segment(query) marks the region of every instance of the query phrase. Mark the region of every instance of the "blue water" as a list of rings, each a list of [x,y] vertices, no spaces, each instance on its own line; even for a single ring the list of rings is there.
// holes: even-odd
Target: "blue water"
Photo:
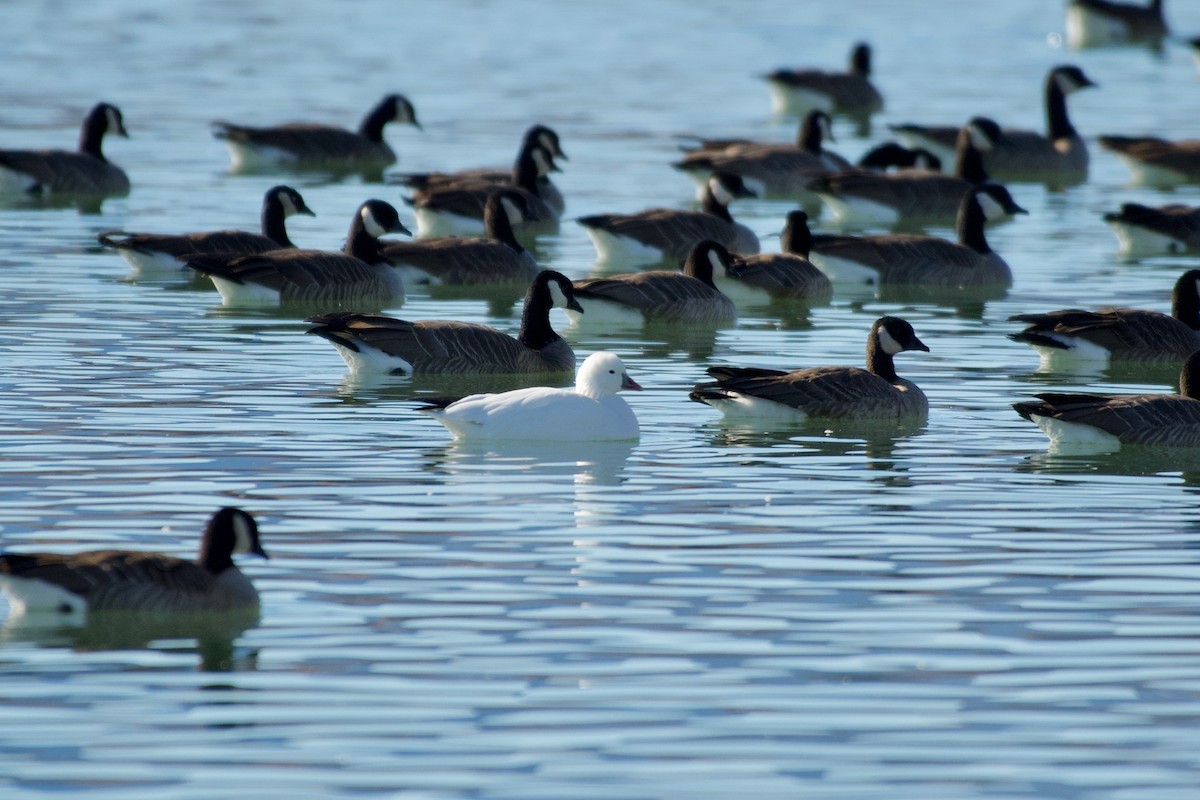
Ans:
[[[1191,800],[1200,777],[1200,560],[1200,456],[1176,453],[1059,454],[1008,405],[1045,390],[1171,391],[1172,374],[1041,373],[1034,352],[1005,338],[1014,312],[1116,303],[1166,310],[1173,281],[1194,256],[1122,261],[1101,214],[1126,201],[1200,203],[1196,186],[1168,192],[1133,187],[1118,160],[1094,147],[1090,181],[1057,194],[1031,183],[1012,187],[1030,216],[988,232],[1016,275],[1005,298],[956,306],[844,296],[815,309],[744,308],[737,328],[707,334],[635,330],[565,333],[579,354],[614,349],[646,391],[628,396],[644,431],[637,445],[485,448],[460,446],[405,399],[444,388],[439,380],[351,382],[335,350],[289,313],[222,309],[216,292],[173,280],[131,281],[125,261],[96,245],[95,233],[112,228],[169,232],[255,226],[263,189],[287,180],[320,216],[290,220],[291,237],[302,246],[339,247],[356,204],[374,195],[401,205],[398,186],[288,175],[230,176],[225,149],[207,130],[212,118],[264,124],[301,117],[351,125],[385,92],[408,94],[425,129],[388,128],[403,171],[508,163],[529,123],[552,124],[570,158],[558,180],[571,216],[691,202],[691,182],[670,168],[679,132],[791,140],[796,121],[772,118],[761,73],[778,66],[843,65],[854,40],[872,41],[885,108],[867,138],[839,120],[835,149],[853,158],[884,138],[889,121],[948,122],[983,112],[1007,124],[1041,127],[1040,81],[1055,63],[1076,62],[1101,86],[1069,100],[1080,132],[1194,136],[1199,74],[1186,47],[1065,50],[1061,3],[721,2],[363,2],[315,7],[283,2],[142,4],[118,0],[87,8],[65,3],[8,4],[0,13],[8,78],[0,88],[0,146],[72,146],[82,113],[99,98],[120,105],[132,138],[106,144],[135,187],[90,215],[71,207],[0,210],[0,376],[0,543],[15,550],[135,547],[191,555],[203,519],[220,504],[240,504],[258,516],[271,560],[243,563],[265,599],[259,622],[211,632],[44,628],[10,619],[0,642],[0,791],[5,798],[387,797],[392,798],[1030,798]],[[893,430],[737,429],[685,396],[710,363],[787,367],[861,363],[867,327],[883,313],[908,318],[932,352],[901,355],[897,367],[930,396],[929,420]],[[515,330],[516,307],[413,293],[398,316],[476,320]],[[569,222],[537,245],[541,263],[577,278],[594,271],[594,250],[581,228]],[[733,209],[774,250],[787,203],[748,200]],[[1200,33],[1200,8],[1177,1],[1168,12],[1180,34]]]

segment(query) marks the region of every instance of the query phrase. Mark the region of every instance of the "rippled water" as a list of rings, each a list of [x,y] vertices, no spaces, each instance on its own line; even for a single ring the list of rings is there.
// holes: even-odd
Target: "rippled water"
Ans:
[[[1100,214],[1127,200],[1200,202],[1200,189],[1139,190],[1112,156],[1094,150],[1090,182],[1059,194],[1022,184],[1013,191],[1031,215],[989,233],[1017,277],[1004,299],[950,305],[838,295],[823,308],[745,308],[738,327],[709,334],[631,330],[567,333],[578,352],[617,350],[647,391],[628,397],[644,427],[639,445],[495,449],[458,446],[405,398],[455,388],[440,381],[352,383],[333,349],[291,314],[221,309],[216,292],[169,280],[132,282],[122,259],[96,246],[95,233],[112,227],[166,232],[255,225],[262,190],[283,179],[299,187],[319,217],[292,219],[292,238],[304,246],[338,246],[355,205],[369,195],[399,202],[397,187],[303,176],[233,176],[206,123],[215,117],[263,123],[300,117],[352,123],[384,92],[405,92],[426,129],[388,129],[404,170],[508,163],[524,127],[537,120],[557,128],[570,158],[559,181],[573,215],[689,203],[692,184],[670,168],[678,132],[791,139],[795,121],[773,118],[759,73],[780,65],[843,64],[852,41],[871,40],[887,107],[866,139],[839,122],[837,149],[852,158],[884,138],[888,121],[957,122],[972,113],[1039,128],[1041,78],[1052,64],[1075,61],[1102,87],[1070,98],[1080,131],[1194,136],[1198,73],[1183,45],[1072,52],[1054,47],[1063,25],[1060,3],[850,2],[360,3],[320,8],[279,2],[142,4],[121,0],[86,8],[64,3],[8,5],[1,48],[11,77],[0,90],[3,146],[72,145],[82,112],[100,97],[120,105],[133,138],[107,144],[135,188],[91,215],[69,208],[6,208],[0,214],[2,376],[0,543],[16,550],[135,546],[190,555],[202,520],[219,504],[238,503],[259,516],[272,560],[245,564],[265,597],[261,618],[149,631],[95,619],[83,629],[8,621],[0,651],[0,795],[16,799],[85,791],[92,797],[721,798],[725,797],[1192,799],[1200,775],[1199,456],[1174,453],[1060,455],[1008,405],[1043,388],[1165,391],[1173,375],[1042,373],[1031,350],[1006,339],[1013,312],[1119,303],[1166,310],[1171,285],[1192,256],[1122,262]],[[781,367],[861,362],[866,329],[882,313],[907,317],[933,352],[902,355],[898,368],[930,395],[928,422],[885,430],[736,429],[685,394],[714,362]],[[414,294],[398,313],[409,318],[461,318],[516,328],[514,306]],[[570,222],[538,244],[541,262],[577,278],[593,271],[593,247]],[[779,231],[787,203],[747,201],[733,211],[762,236]],[[1181,34],[1200,32],[1200,8],[1173,2],[1169,16]]]

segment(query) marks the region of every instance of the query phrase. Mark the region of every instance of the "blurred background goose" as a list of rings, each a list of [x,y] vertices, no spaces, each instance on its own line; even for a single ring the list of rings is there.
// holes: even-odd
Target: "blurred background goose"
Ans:
[[[358,208],[352,220],[344,250],[340,253],[307,249],[278,249],[250,255],[201,255],[188,259],[188,266],[212,278],[226,305],[320,305],[334,308],[367,309],[401,305],[404,299],[402,276],[383,258],[379,237],[392,232],[408,234],[394,207],[382,200],[368,200]]]
[[[638,423],[633,411],[617,393],[622,390],[640,391],[642,387],[630,377],[621,359],[614,353],[601,351],[591,354],[579,367],[574,388],[532,387],[494,394],[477,394],[454,400],[446,398],[434,400],[422,410],[447,428],[456,439],[520,440],[556,442],[605,441],[632,441],[639,437]]]
[[[976,117],[968,121],[958,132],[953,176],[916,168],[879,172],[859,169],[813,178],[809,183],[809,189],[817,194],[839,224],[852,227],[950,225],[955,224],[963,198],[978,186],[990,183],[989,175],[983,166],[983,153],[993,148],[1001,136],[999,126],[988,118]],[[1007,215],[1018,213],[1014,202],[1007,210]]]
[[[1139,364],[1178,364],[1200,348],[1200,270],[1188,270],[1177,279],[1172,292],[1171,313],[1110,307],[1092,311],[1073,309],[1013,315],[1008,320],[1029,323],[1023,331],[1009,336],[1012,340],[1033,346],[1046,366],[1075,361],[1097,362],[1124,361]]]
[[[784,229],[781,235],[781,253],[766,253],[754,255],[731,254],[723,276],[719,271],[715,273],[715,281],[719,289],[737,303],[758,303],[771,300],[799,301],[814,305],[827,303],[832,299],[833,289],[831,280],[807,259],[811,243],[811,234],[807,224],[808,215],[802,210],[794,210],[787,215]]]
[[[1154,207],[1133,203],[1124,203],[1118,212],[1105,214],[1103,218],[1113,229],[1118,239],[1120,254],[1132,256],[1140,256],[1200,250],[1200,207],[1178,204],[1170,204]]]
[[[707,180],[716,170],[736,174],[762,198],[791,199],[811,207],[817,206],[820,202],[806,187],[812,176],[854,168],[849,161],[823,147],[825,139],[833,141],[830,116],[824,111],[812,111],[805,116],[796,144],[727,140],[699,140],[702,145],[671,165],[688,175],[696,185],[697,199],[701,199],[707,188]]]
[[[253,171],[289,167],[323,169],[380,170],[396,161],[396,154],[383,138],[384,125],[394,121],[420,127],[410,100],[399,94],[388,94],[370,110],[355,132],[341,127],[311,122],[294,122],[276,126],[256,127],[218,121],[212,123],[215,137],[224,141],[230,151],[233,171]]]
[[[858,43],[852,49],[848,72],[825,71],[817,69],[777,69],[763,76],[769,86],[773,113],[802,116],[812,110],[821,110],[828,113],[860,118],[879,112],[883,107],[883,97],[870,81],[872,52],[868,43]]]
[[[1020,416],[1037,424],[1055,446],[1079,446],[1117,449],[1124,445],[1163,447],[1200,447],[1200,352],[1187,357],[1179,378],[1180,394],[1101,395],[1066,393],[1046,393],[1035,395],[1039,402],[1017,402],[1012,406]]]
[[[128,138],[120,110],[114,105],[102,102],[95,105],[84,118],[77,151],[0,149],[0,195],[15,195],[36,196],[59,195],[122,196],[130,192],[130,182],[125,172],[107,160],[102,151],[103,138],[108,132]]]
[[[942,289],[972,287],[1009,286],[1013,276],[1005,260],[990,248],[985,232],[985,222],[1010,213],[1026,213],[1013,203],[1007,189],[996,184],[988,184],[977,188],[962,198],[956,226],[957,242],[921,234],[898,233],[857,236],[845,235],[814,235],[810,237],[809,259],[835,283],[879,285],[900,284]]]
[[[897,376],[893,356],[904,351],[929,351],[906,320],[885,315],[872,325],[867,342],[866,369],[846,366],[817,367],[790,371],[758,368],[710,367],[707,372],[715,381],[696,384],[689,397],[693,400],[712,406],[728,417],[800,420],[808,418],[833,419],[892,419],[927,415],[928,402],[924,394],[913,382]]]
[[[1066,102],[1066,96],[1082,89],[1096,86],[1078,66],[1064,65],[1053,68],[1045,77],[1044,98],[1047,128],[1045,135],[1031,130],[1004,128],[992,147],[983,152],[983,164],[988,174],[997,180],[1042,182],[1064,185],[1079,183],[1087,179],[1089,158],[1086,143],[1070,122]],[[951,126],[927,126],[912,124],[899,124],[890,127],[908,146],[925,148],[947,161],[955,145],[958,128]]]
[[[466,169],[452,172],[433,172],[405,173],[395,176],[394,181],[419,191],[429,191],[448,188],[462,184],[492,184],[505,185],[514,183],[514,168],[500,169],[490,167]],[[517,163],[523,158],[532,158],[534,148],[539,147],[550,154],[550,163],[555,163],[559,160],[569,160],[563,150],[557,132],[548,126],[537,124],[526,130],[518,150]],[[560,191],[547,174],[538,177],[538,195],[561,215],[565,208],[565,202]]]
[[[457,235],[478,236],[484,232],[486,199],[497,189],[506,188],[523,193],[531,214],[516,230],[517,234],[530,236],[555,233],[558,229],[560,212],[542,193],[554,186],[547,180],[550,173],[560,171],[554,162],[552,151],[535,141],[529,148],[523,148],[517,157],[511,174],[507,180],[498,181],[485,178],[467,179],[441,184],[436,183],[428,188],[416,190],[404,201],[413,207],[419,235],[423,237]],[[553,194],[561,204],[562,197],[555,189]]]
[[[1170,33],[1164,16],[1162,0],[1149,0],[1148,5],[1144,5],[1104,0],[1069,0],[1066,9],[1066,36],[1069,47],[1078,48],[1128,42],[1143,42],[1156,45]]]
[[[685,259],[695,244],[705,240],[716,241],[729,250],[747,254],[759,253],[758,236],[747,227],[734,221],[727,207],[734,199],[757,196],[740,177],[730,173],[718,172],[709,177],[699,211],[656,208],[630,214],[600,214],[578,218],[577,222],[585,228],[596,249],[599,261],[607,263],[643,264],[664,261],[677,263]]]
[[[582,311],[567,310],[567,315],[575,325],[580,322],[580,314],[586,311],[586,323],[628,322],[638,324],[643,322],[699,325],[717,327],[734,325],[737,317],[736,306],[715,285],[714,274],[724,272],[728,266],[730,257],[726,248],[716,242],[706,240],[695,244],[685,259],[682,272],[659,270],[575,280],[574,285],[576,298],[582,307]]]
[[[402,375],[425,374],[543,374],[575,371],[575,358],[572,347],[553,330],[549,317],[551,308],[568,308],[581,312],[570,280],[557,271],[545,270],[538,274],[526,294],[519,333],[516,338],[485,325],[454,321],[428,320],[410,322],[387,317],[348,312],[327,314],[308,318],[315,325],[306,332],[330,340],[352,374],[371,372]]]
[[[1169,187],[1184,184],[1200,183],[1200,139],[1172,141],[1150,136],[1134,137],[1111,135],[1103,135],[1097,138],[1101,146],[1117,155],[1130,171],[1134,183],[1149,186]]]
[[[538,275],[538,266],[532,254],[522,246],[513,231],[527,220],[538,220],[529,203],[529,195],[514,188],[497,188],[490,193],[485,203],[484,220],[487,238],[437,237],[387,243],[382,250],[384,257],[399,270],[407,287],[418,285],[440,285],[527,284]]]
[[[315,216],[298,191],[288,186],[281,185],[270,188],[264,195],[261,210],[261,234],[237,230],[228,230],[174,234],[132,233],[123,231],[109,231],[98,234],[97,239],[102,245],[116,249],[134,270],[135,275],[162,274],[172,275],[187,270],[186,261],[189,257],[202,254],[248,254],[295,246],[288,236],[285,221],[287,217],[300,214]]]
[[[123,550],[104,550],[67,554],[52,553],[0,554],[0,583],[16,612],[45,611],[68,614],[102,611],[130,611],[171,613],[220,612],[259,607],[259,595],[248,578],[238,570],[231,556],[248,553],[266,557],[253,516],[239,509],[225,506],[212,515],[203,533],[196,561],[189,561],[161,553]]]

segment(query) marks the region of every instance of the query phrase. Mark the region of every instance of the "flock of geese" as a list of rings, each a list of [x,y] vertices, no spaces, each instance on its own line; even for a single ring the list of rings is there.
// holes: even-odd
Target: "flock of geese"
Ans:
[[[511,169],[475,168],[453,173],[382,174],[397,158],[383,134],[390,122],[420,127],[412,102],[393,93],[369,110],[356,130],[309,122],[260,127],[217,121],[212,132],[228,146],[234,171],[263,172],[314,169],[337,174],[356,173],[405,185],[417,233],[411,240],[385,239],[388,234],[412,235],[393,204],[369,198],[355,209],[342,251],[298,248],[287,235],[287,218],[312,213],[299,191],[275,185],[263,196],[260,232],[228,230],[172,234],[107,231],[98,236],[141,276],[194,274],[212,283],[226,305],[281,305],[308,313],[309,333],[331,342],[353,373],[523,375],[533,385],[507,392],[425,399],[422,410],[460,439],[636,440],[639,422],[618,392],[642,389],[613,352],[593,352],[576,367],[575,352],[550,324],[550,310],[561,307],[573,326],[617,319],[681,326],[725,327],[737,323],[737,298],[750,295],[805,302],[827,301],[837,284],[916,287],[953,292],[1011,286],[1013,272],[987,242],[986,224],[1025,213],[1003,182],[1035,181],[1065,188],[1088,179],[1089,148],[1069,120],[1067,97],[1096,85],[1077,65],[1056,66],[1045,76],[1046,131],[1008,129],[983,116],[958,126],[892,125],[896,138],[851,163],[828,149],[833,115],[864,119],[881,110],[884,100],[871,81],[871,50],[863,43],[852,50],[849,71],[778,70],[765,75],[774,110],[801,119],[795,143],[688,137],[683,157],[672,165],[695,182],[699,206],[588,215],[577,220],[594,243],[599,262],[636,268],[629,272],[575,280],[538,265],[525,244],[560,225],[566,202],[551,178],[567,158],[556,131],[540,123],[526,130]],[[1197,447],[1200,436],[1200,270],[1189,270],[1176,283],[1171,314],[1124,308],[1058,310],[1012,317],[1028,326],[1011,338],[1031,345],[1047,362],[1071,358],[1182,365],[1181,394],[1116,396],[1047,393],[1013,407],[1055,441]],[[196,561],[128,551],[0,556],[0,581],[16,608],[183,610],[218,610],[257,605],[257,593],[232,562],[234,553],[265,554],[252,516],[226,507],[211,518]],[[898,353],[930,350],[903,318],[884,316],[867,333],[866,364],[782,370],[715,365],[689,395],[727,416],[762,420],[911,418],[929,413],[921,388],[897,374]],[[77,150],[0,150],[0,193],[24,198],[121,196],[132,190],[129,178],[102,151],[105,135],[127,136],[120,109],[100,102],[85,117]],[[518,334],[471,322],[396,319],[377,312],[402,305],[407,290],[435,285],[527,287]],[[1200,208],[1127,204],[1106,217],[1126,253],[1200,251]],[[1067,36],[1078,46],[1118,40],[1162,39],[1167,33],[1160,0],[1141,7],[1098,0],[1069,0]],[[1157,187],[1200,182],[1200,141],[1105,135],[1098,142],[1128,164],[1136,181]],[[729,205],[746,196],[784,200],[797,207],[787,215],[779,253],[761,253],[757,235],[732,217]],[[844,229],[887,228],[890,234],[814,233],[808,223],[826,214]],[[957,235],[950,241],[911,229],[953,224]],[[574,387],[542,386],[575,372]]]

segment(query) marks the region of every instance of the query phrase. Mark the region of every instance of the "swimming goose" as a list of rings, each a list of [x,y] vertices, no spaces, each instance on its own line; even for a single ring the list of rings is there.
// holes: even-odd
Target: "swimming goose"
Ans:
[[[78,149],[74,151],[0,149],[0,195],[23,195],[44,196],[54,194],[108,196],[126,195],[130,190],[130,183],[124,171],[107,160],[102,151],[103,137],[110,132],[128,138],[120,110],[109,103],[98,103],[88,112],[83,121]]]
[[[384,258],[378,238],[392,232],[409,234],[393,206],[381,200],[368,200],[359,207],[352,221],[344,250],[340,253],[305,249],[278,249],[250,255],[200,255],[188,259],[188,266],[211,277],[226,305],[318,305],[341,308],[399,306],[405,298],[401,276]]]
[[[716,242],[705,240],[694,245],[685,259],[682,272],[668,271],[651,271],[583,279],[574,281],[575,295],[584,312],[568,310],[567,314],[573,323],[580,323],[579,313],[586,312],[586,322],[643,322],[702,325],[715,327],[733,325],[737,316],[735,304],[717,288],[714,282],[714,273],[724,272],[729,264],[730,255],[726,248]]]
[[[383,138],[383,129],[387,123],[394,121],[420,127],[412,104],[402,95],[390,93],[368,112],[356,131],[324,124],[309,122],[294,122],[277,126],[259,127],[239,125],[223,121],[213,121],[214,137],[226,141],[235,171],[249,171],[287,167],[330,169],[381,169],[397,161],[395,153]]]
[[[734,221],[727,206],[735,199],[758,196],[739,176],[718,171],[708,178],[701,211],[691,211],[657,208],[630,214],[601,214],[578,218],[577,222],[585,228],[597,251],[599,261],[610,263],[654,263],[662,261],[677,262],[683,260],[698,241],[712,240],[722,244],[726,249],[751,255],[760,251],[757,236],[747,227]]]
[[[990,182],[982,163],[983,153],[993,147],[1001,136],[999,126],[989,118],[975,117],[959,129],[953,176],[915,168],[881,173],[861,169],[816,177],[810,181],[809,188],[819,196],[839,224],[857,227],[886,227],[954,224],[964,197],[975,187]],[[1018,213],[1014,203],[1007,214]]]
[[[428,399],[431,404],[421,409],[446,427],[456,439],[527,440],[562,442],[636,440],[639,435],[637,419],[630,406],[616,394],[621,390],[640,391],[642,387],[630,377],[621,359],[613,353],[600,351],[590,355],[579,367],[574,388],[530,387],[501,393],[472,395],[456,400]]]
[[[1067,95],[1096,85],[1076,66],[1066,65],[1053,68],[1046,76],[1044,94],[1047,125],[1046,134],[1028,130],[1004,128],[992,147],[983,153],[983,167],[995,180],[1067,183],[1077,183],[1086,180],[1089,160],[1086,144],[1070,122],[1066,104]],[[955,145],[958,129],[948,126],[928,126],[902,124],[890,126],[903,141],[913,147],[923,147],[946,159]]]
[[[570,372],[576,367],[573,349],[550,327],[549,312],[554,307],[582,310],[575,298],[571,281],[557,271],[545,270],[538,274],[526,294],[520,329],[516,338],[488,326],[464,322],[427,320],[410,322],[381,316],[342,312],[307,318],[315,325],[306,332],[332,341],[351,373],[380,372],[399,375],[428,374],[531,374]]]
[[[486,200],[484,218],[487,238],[439,237],[400,242],[389,242],[382,250],[384,257],[400,271],[406,286],[435,284],[440,285],[527,284],[537,276],[539,270],[535,259],[516,239],[514,229],[526,221],[538,219],[528,203],[528,195],[511,188],[499,188],[491,193]]]
[[[1038,425],[1054,445],[1084,445],[1114,450],[1123,445],[1138,445],[1158,447],[1200,447],[1200,352],[1188,356],[1181,371],[1179,394],[1096,395],[1067,393],[1048,393],[1035,395],[1040,402],[1019,402],[1012,405],[1020,416]]]
[[[822,110],[828,113],[863,116],[879,112],[883,106],[882,96],[870,81],[871,67],[871,50],[868,44],[860,43],[852,49],[849,72],[831,72],[814,69],[787,70],[779,69],[762,76],[768,81],[774,113],[802,116],[810,110]]]
[[[701,148],[692,151],[680,161],[672,163],[673,167],[687,174],[696,183],[697,199],[702,198],[709,178],[717,170],[739,175],[762,198],[782,198],[813,202],[817,199],[806,188],[812,176],[853,168],[851,163],[840,156],[823,148],[824,139],[833,139],[829,114],[823,111],[811,111],[804,118],[796,144],[725,140],[701,140]]]
[[[396,182],[421,191],[447,188],[466,183],[513,184],[514,170],[485,167],[467,169],[451,172],[404,173],[396,177]],[[552,162],[556,160],[569,160],[562,149],[558,134],[548,126],[537,124],[526,130],[518,152],[518,161],[523,153],[532,154],[534,147],[540,147],[550,154]],[[538,178],[539,196],[561,215],[565,208],[565,202],[560,191],[553,183],[547,174]]]
[[[197,560],[189,561],[161,553],[119,550],[88,551],[74,554],[34,553],[0,555],[0,583],[16,612],[50,611],[76,615],[89,611],[132,611],[174,613],[231,611],[259,606],[259,596],[249,579],[238,570],[232,559],[233,554],[250,553],[265,557],[254,518],[241,509],[226,507],[212,515],[202,536]]]
[[[1102,135],[1097,138],[1102,147],[1115,153],[1131,172],[1134,183],[1150,186],[1169,187],[1181,184],[1200,183],[1200,139],[1170,141],[1155,137],[1132,137],[1109,135]]]
[[[1188,270],[1177,279],[1172,292],[1171,315],[1155,311],[1108,307],[1093,311],[1073,309],[1010,316],[1009,320],[1029,323],[1023,331],[1009,336],[1012,340],[1031,345],[1048,366],[1063,360],[1098,362],[1127,361],[1142,364],[1180,363],[1200,347],[1200,270]]]
[[[729,417],[799,420],[809,418],[832,419],[883,419],[922,416],[928,413],[928,402],[922,391],[911,381],[898,377],[892,357],[903,351],[929,351],[906,320],[885,315],[872,325],[867,342],[866,369],[844,366],[815,367],[790,371],[757,368],[711,367],[706,370],[716,381],[696,384],[689,396],[693,400],[710,405]]]
[[[942,159],[925,148],[909,148],[892,141],[887,141],[869,150],[860,157],[856,163],[857,168],[884,172],[894,169],[916,169],[937,172],[942,171]]]
[[[299,214],[315,216],[314,212],[308,207],[299,192],[288,186],[278,185],[266,191],[261,210],[261,235],[239,230],[228,230],[175,234],[131,233],[123,231],[108,231],[97,234],[98,241],[103,245],[116,249],[129,264],[137,275],[155,274],[176,274],[187,269],[185,262],[191,256],[202,254],[245,254],[263,252],[274,249],[296,247],[288,237],[285,222],[287,217]]]
[[[1078,48],[1123,42],[1146,41],[1153,43],[1161,41],[1169,32],[1163,13],[1162,0],[1151,0],[1146,6],[1102,0],[1069,0],[1066,11],[1066,29],[1068,46]]]
[[[1200,207],[1177,204],[1171,204],[1154,207],[1133,203],[1124,203],[1119,212],[1105,214],[1103,218],[1114,230],[1119,242],[1119,252],[1125,255],[1139,256],[1200,250]]]
[[[956,224],[957,243],[934,236],[900,233],[858,236],[842,235],[811,235],[809,257],[813,264],[835,282],[876,285],[918,285],[924,288],[949,289],[1011,285],[1012,275],[1007,263],[989,247],[985,234],[985,222],[1008,213],[1026,213],[1011,200],[1008,190],[997,184],[984,184],[962,198]]]
[[[782,253],[750,255],[731,254],[722,280],[721,273],[717,272],[717,285],[725,295],[748,302],[760,302],[771,299],[804,301],[813,304],[827,303],[832,297],[833,289],[831,280],[807,259],[811,243],[811,235],[807,223],[808,215],[802,210],[789,211],[781,238]]]
[[[530,148],[520,150],[510,177],[506,182],[497,183],[484,179],[466,180],[415,191],[405,202],[413,207],[418,227],[418,235],[423,237],[455,235],[478,236],[484,233],[484,212],[488,196],[498,188],[510,188],[523,193],[531,214],[519,228],[521,234],[535,235],[556,232],[560,213],[541,193],[549,184],[544,181],[550,173],[560,171],[554,162],[550,150],[536,142]]]

